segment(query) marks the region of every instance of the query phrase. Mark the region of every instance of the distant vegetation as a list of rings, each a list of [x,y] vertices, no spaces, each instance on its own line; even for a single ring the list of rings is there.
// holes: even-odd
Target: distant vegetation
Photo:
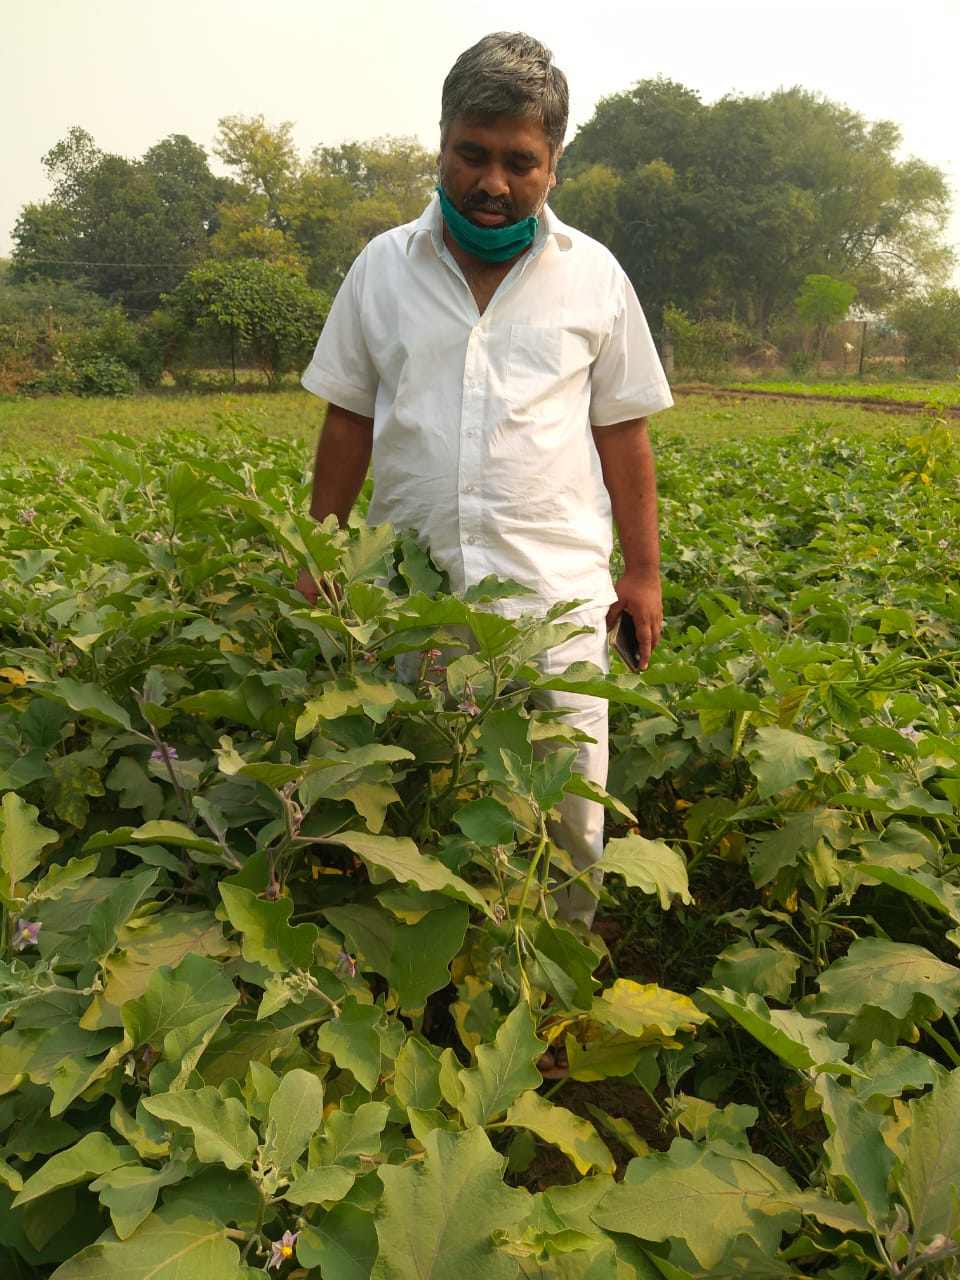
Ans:
[[[900,335],[896,354],[918,372],[943,373],[960,365],[960,294],[944,286],[954,258],[943,237],[950,207],[944,173],[917,158],[898,159],[899,131],[891,121],[876,122],[801,88],[704,104],[693,90],[658,78],[602,100],[562,158],[553,205],[561,216],[606,243],[624,263],[657,334],[670,330],[678,366],[700,374],[735,364],[817,369],[837,345],[837,324],[851,314],[880,318]],[[54,187],[49,200],[24,205],[13,233],[15,249],[0,278],[0,393],[123,394],[164,379],[193,387],[213,369],[235,381],[238,370],[258,370],[270,383],[305,361],[331,299],[356,253],[376,234],[419,215],[436,181],[435,155],[414,139],[388,137],[297,154],[290,124],[236,115],[222,118],[212,149],[231,176],[214,176],[205,149],[184,135],[169,135],[136,160],[105,153],[86,130],[75,126],[42,159]],[[839,347],[845,372],[857,343]]]

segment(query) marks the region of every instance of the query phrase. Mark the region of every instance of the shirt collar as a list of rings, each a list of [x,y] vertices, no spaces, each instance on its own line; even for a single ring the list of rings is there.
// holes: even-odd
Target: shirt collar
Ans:
[[[410,225],[406,243],[406,251],[408,256],[415,238],[425,234],[429,235],[433,242],[435,250],[439,256],[443,248],[443,220],[438,197],[435,193],[420,218]],[[559,249],[565,251],[573,248],[573,241],[566,226],[553,214],[548,205],[544,205],[539,218],[538,226],[531,251],[534,255],[542,251],[548,239],[554,239]]]

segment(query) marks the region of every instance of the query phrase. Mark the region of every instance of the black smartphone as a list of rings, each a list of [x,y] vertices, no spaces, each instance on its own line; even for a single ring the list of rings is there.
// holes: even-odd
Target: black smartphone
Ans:
[[[614,648],[620,655],[629,669],[633,672],[639,671],[639,648],[634,621],[631,614],[624,610],[619,617],[613,641]]]

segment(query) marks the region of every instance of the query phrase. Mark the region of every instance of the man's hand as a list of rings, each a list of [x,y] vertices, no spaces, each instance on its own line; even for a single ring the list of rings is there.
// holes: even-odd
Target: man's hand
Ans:
[[[317,521],[322,521],[334,513],[341,527],[346,526],[352,509],[367,473],[372,451],[373,419],[364,417],[334,404],[329,404],[315,457],[310,512]],[[333,604],[336,595],[325,587],[319,587],[307,569],[301,569],[296,580],[296,589],[311,606],[316,606],[321,590]]]
[[[315,581],[311,573],[306,569],[302,569],[298,574],[296,581],[295,588],[305,599],[312,606],[316,606],[319,595],[319,590]]]
[[[633,618],[638,644],[638,665],[640,670],[646,670],[653,652],[660,638],[663,621],[661,587],[659,574],[642,573],[635,571],[627,571],[616,584],[618,601],[609,608],[606,621],[608,632],[615,627],[621,614],[626,610]]]

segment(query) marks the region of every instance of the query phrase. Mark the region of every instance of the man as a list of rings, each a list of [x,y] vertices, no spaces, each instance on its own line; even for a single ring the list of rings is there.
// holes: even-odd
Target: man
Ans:
[[[662,624],[654,463],[645,418],[673,402],[642,312],[624,272],[602,246],[562,223],[546,208],[567,123],[568,85],[545,46],[523,33],[488,35],[460,56],[443,85],[438,193],[419,220],[376,237],[357,258],[337,296],[302,385],[330,403],[316,455],[311,513],[346,523],[372,459],[375,484],[367,519],[415,530],[458,591],[492,573],[525,584],[535,594],[499,603],[504,614],[545,610],[556,601],[586,601],[570,619],[591,629],[547,653],[544,665],[552,674],[579,660],[608,669],[607,633],[625,609],[635,622],[639,666],[646,667]],[[602,806],[568,795],[552,835],[583,870],[603,853]],[[593,741],[581,744],[576,766],[584,775],[605,784],[608,746],[605,701],[566,694],[554,700]],[[573,889],[563,913],[591,925],[597,897],[588,885]],[[613,514],[626,569],[614,588],[610,575]],[[297,585],[314,602],[316,587],[305,573]]]

